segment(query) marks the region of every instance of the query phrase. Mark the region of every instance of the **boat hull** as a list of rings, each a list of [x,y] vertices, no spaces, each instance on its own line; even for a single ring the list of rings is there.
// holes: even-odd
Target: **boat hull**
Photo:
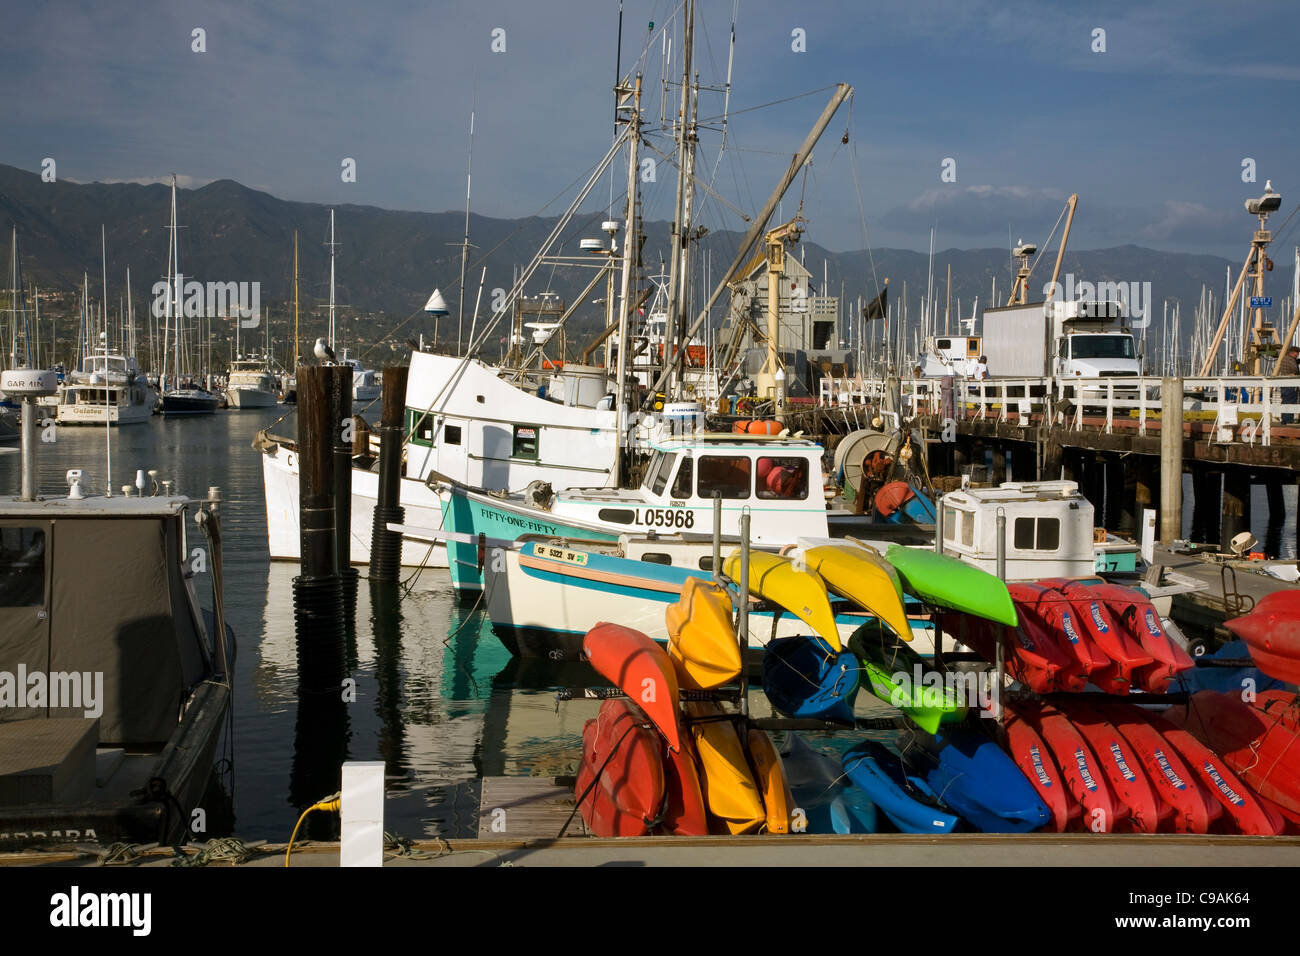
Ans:
[[[275,393],[259,389],[247,388],[228,388],[225,393],[227,401],[229,407],[237,409],[273,407],[277,402]]]

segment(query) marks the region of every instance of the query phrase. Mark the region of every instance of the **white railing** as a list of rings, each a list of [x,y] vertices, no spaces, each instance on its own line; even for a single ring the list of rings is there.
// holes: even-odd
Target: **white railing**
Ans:
[[[1025,426],[1054,412],[1055,423],[1076,430],[1096,426],[1091,420],[1102,417],[1101,429],[1113,434],[1119,421],[1134,421],[1138,435],[1147,435],[1149,422],[1160,418],[1162,378],[1155,377],[1045,378],[976,380],[954,377],[951,413],[944,409],[942,380],[934,378],[906,379],[898,383],[903,413],[953,417],[960,421],[1013,422]],[[1183,378],[1185,416],[1212,422],[1211,442],[1272,445],[1274,425],[1300,422],[1300,378],[1236,377]],[[886,383],[878,379],[822,378],[818,392],[821,407],[881,407],[886,403]],[[1284,390],[1293,390],[1294,394],[1284,397]]]

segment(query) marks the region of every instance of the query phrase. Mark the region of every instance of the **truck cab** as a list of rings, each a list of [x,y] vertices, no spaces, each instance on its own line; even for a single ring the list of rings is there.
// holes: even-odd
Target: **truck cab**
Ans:
[[[1127,325],[1126,309],[1122,301],[1094,302],[1086,301],[1048,302],[1047,307],[1055,335],[1053,371],[1058,378],[1067,381],[1071,378],[1136,377],[1142,375],[1141,361],[1134,338]]]

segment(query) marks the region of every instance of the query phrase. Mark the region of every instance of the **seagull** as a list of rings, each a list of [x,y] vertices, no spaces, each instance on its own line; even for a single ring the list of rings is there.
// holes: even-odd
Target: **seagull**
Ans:
[[[323,338],[317,338],[314,347],[314,355],[321,363],[334,363],[336,359],[335,353],[325,342]]]

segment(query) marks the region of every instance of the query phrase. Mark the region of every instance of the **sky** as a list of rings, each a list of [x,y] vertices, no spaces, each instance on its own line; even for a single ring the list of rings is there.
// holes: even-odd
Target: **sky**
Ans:
[[[933,228],[936,248],[1006,247],[1009,240],[1046,241],[1070,193],[1081,196],[1070,248],[1087,249],[1126,244],[1242,259],[1255,224],[1241,206],[1271,179],[1284,198],[1276,229],[1300,200],[1298,140],[1300,6],[1286,3],[1065,3],[1052,0],[849,0],[698,0],[696,54],[702,120],[697,176],[721,199],[704,193],[700,218],[714,230],[746,226],[735,209],[756,212],[839,81],[855,88],[781,206],[788,219],[802,200],[808,238],[837,252],[878,246],[926,250]],[[109,3],[11,4],[0,40],[0,82],[5,90],[0,162],[35,171],[50,156],[61,180],[162,182],[176,172],[183,187],[229,178],[285,199],[435,212],[464,209],[470,114],[474,113],[472,208],[476,214],[505,218],[557,213],[611,142],[619,0],[253,3],[179,0]],[[660,128],[664,26],[680,34],[682,2],[623,0],[622,69],[643,71],[649,156],[671,152],[671,136]],[[647,217],[670,218],[676,172],[660,157],[654,183],[643,185]],[[719,151],[730,31],[736,35],[725,149]],[[624,173],[613,187],[602,182],[592,201],[621,205]],[[1273,256],[1289,255],[1300,228],[1289,228]],[[355,160],[356,182],[343,182],[344,160]],[[679,94],[673,86],[663,111],[675,116]],[[673,49],[674,84],[680,72],[680,40]]]

